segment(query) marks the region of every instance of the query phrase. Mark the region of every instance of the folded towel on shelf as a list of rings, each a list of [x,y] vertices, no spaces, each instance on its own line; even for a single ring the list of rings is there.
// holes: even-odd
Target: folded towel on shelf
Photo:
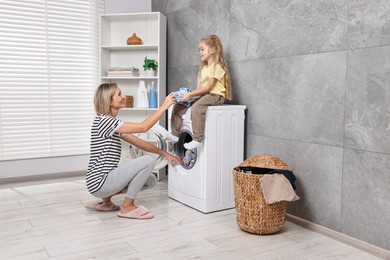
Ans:
[[[111,67],[110,66],[109,71],[139,71],[139,69],[135,67]]]
[[[107,72],[107,77],[139,77],[139,69],[134,67],[110,67],[108,71]]]

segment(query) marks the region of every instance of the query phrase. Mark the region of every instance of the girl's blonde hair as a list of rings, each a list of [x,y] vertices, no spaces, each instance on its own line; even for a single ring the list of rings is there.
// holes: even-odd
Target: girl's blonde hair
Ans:
[[[118,88],[116,83],[103,83],[96,89],[94,97],[94,105],[96,113],[97,114],[101,114],[110,115],[110,109],[112,98],[114,95],[117,89]]]
[[[214,49],[214,53],[212,55],[214,62],[219,64],[221,65],[225,72],[225,86],[226,90],[225,97],[228,100],[232,100],[232,91],[230,74],[225,60],[223,48],[222,44],[218,36],[214,35],[211,35],[204,37],[199,41],[204,43],[211,48]],[[203,66],[207,65],[207,61],[201,61],[200,72],[202,68],[203,68]]]

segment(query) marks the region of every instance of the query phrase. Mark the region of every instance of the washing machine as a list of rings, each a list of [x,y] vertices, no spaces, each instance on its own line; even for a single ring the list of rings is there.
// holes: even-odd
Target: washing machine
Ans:
[[[159,172],[163,172],[168,164],[168,196],[173,199],[197,210],[206,213],[233,208],[234,204],[233,176],[232,171],[234,167],[238,165],[243,161],[244,151],[244,134],[245,112],[246,107],[242,105],[223,105],[221,106],[211,106],[207,109],[205,127],[205,138],[200,148],[192,150],[186,150],[183,145],[188,142],[192,141],[193,130],[192,132],[191,109],[190,107],[183,116],[183,123],[178,143],[172,143],[166,139],[168,131],[160,125],[156,125],[145,133],[137,134],[138,137],[160,148],[185,159],[182,165],[171,166],[163,156],[144,151],[128,143],[122,144],[122,149],[124,150],[122,162],[130,160],[146,154],[152,156],[155,160],[155,166],[154,171],[160,181]],[[168,110],[169,127],[169,132],[172,107]]]
[[[182,145],[192,140],[192,130],[191,113],[190,108],[183,117],[183,123],[179,140],[174,146],[174,151],[176,155],[183,157],[188,157],[184,164],[173,167],[168,164],[168,196],[173,199],[204,213],[208,213],[233,208],[234,204],[233,178],[232,173],[233,168],[243,161],[244,151],[244,134],[245,112],[246,107],[242,105],[223,105],[219,106],[211,106],[207,109],[205,125],[205,138],[200,148],[188,151]],[[171,108],[168,113],[169,125],[170,131]],[[192,156],[187,156],[189,152]]]

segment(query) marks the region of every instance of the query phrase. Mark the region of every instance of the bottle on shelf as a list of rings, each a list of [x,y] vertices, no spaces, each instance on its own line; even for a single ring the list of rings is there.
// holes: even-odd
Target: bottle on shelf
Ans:
[[[137,108],[148,108],[148,102],[149,104],[147,90],[145,83],[145,81],[141,80],[140,82],[139,80],[139,85],[137,89],[137,93],[136,100]]]
[[[152,80],[150,84],[149,101],[149,108],[157,108],[157,92],[155,84],[154,80],[153,82]]]

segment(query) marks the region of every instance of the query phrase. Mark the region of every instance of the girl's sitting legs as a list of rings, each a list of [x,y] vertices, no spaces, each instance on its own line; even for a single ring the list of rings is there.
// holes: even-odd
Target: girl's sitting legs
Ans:
[[[222,96],[213,94],[206,94],[194,103],[191,109],[191,117],[193,134],[193,141],[192,141],[183,145],[187,149],[194,149],[200,147],[201,143],[204,139],[205,122],[207,109],[209,106],[220,105],[224,103],[224,99]]]

